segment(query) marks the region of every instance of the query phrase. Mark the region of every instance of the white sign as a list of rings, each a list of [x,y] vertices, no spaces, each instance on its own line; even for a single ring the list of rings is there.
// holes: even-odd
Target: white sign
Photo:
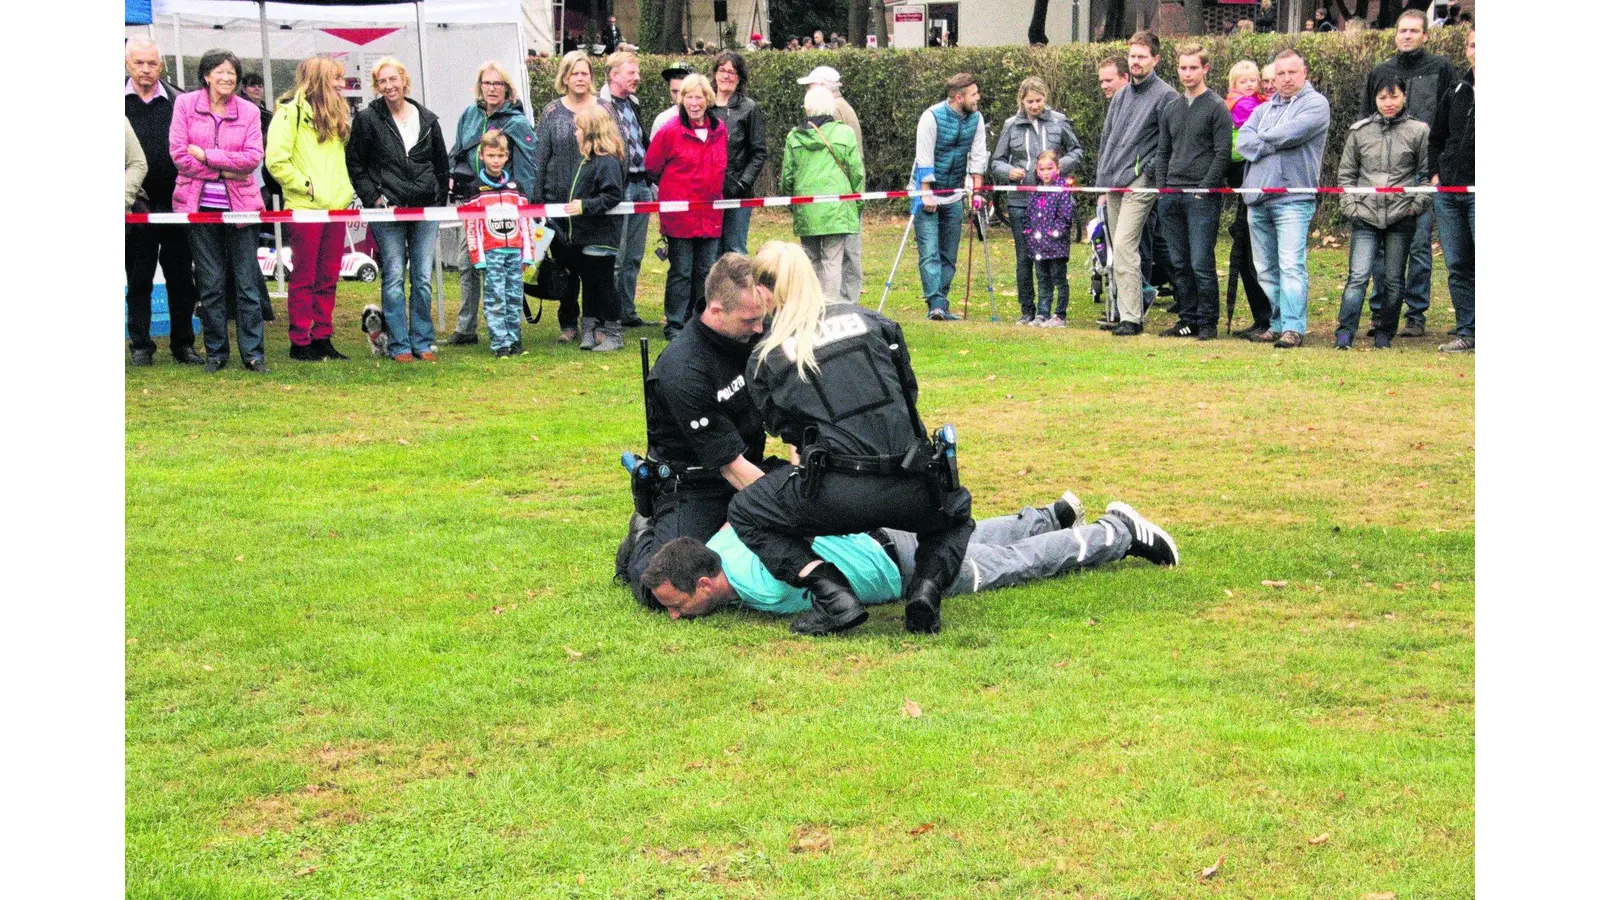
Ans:
[[[907,5],[895,6],[892,13],[893,20],[891,32],[891,41],[894,46],[901,49],[917,48],[926,46],[926,7],[922,5]]]

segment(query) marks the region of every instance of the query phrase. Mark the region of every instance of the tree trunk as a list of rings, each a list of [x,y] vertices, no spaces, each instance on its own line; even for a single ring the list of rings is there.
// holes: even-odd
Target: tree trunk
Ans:
[[[1105,15],[1098,39],[1102,41],[1116,41],[1129,35],[1126,30],[1127,14],[1126,7],[1128,0],[1107,0],[1105,7]]]
[[[684,37],[684,9],[686,0],[663,0],[662,5],[661,45],[664,52],[670,55],[685,52],[686,48]]]
[[[869,26],[869,11],[871,6],[876,5],[869,0],[850,0],[847,21],[847,39],[852,46],[861,47],[866,47],[866,37]]]
[[[1187,35],[1202,35],[1206,32],[1204,17],[1204,12],[1201,0],[1185,0],[1186,22]]]
[[[1044,45],[1049,43],[1046,33],[1046,21],[1049,4],[1049,0],[1034,0],[1031,20],[1028,29],[1027,38],[1030,45]]]
[[[888,17],[882,0],[870,0],[870,8],[872,27],[877,39],[877,45],[879,49],[888,49]]]

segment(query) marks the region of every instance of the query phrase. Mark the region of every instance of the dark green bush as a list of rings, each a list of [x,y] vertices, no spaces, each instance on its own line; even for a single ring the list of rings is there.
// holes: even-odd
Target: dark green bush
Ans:
[[[1079,180],[1090,180],[1107,102],[1098,90],[1096,65],[1104,57],[1126,55],[1126,42],[1056,45],[1038,49],[1021,46],[908,50],[774,51],[745,53],[750,72],[748,91],[766,113],[772,158],[759,189],[770,194],[785,134],[802,120],[804,88],[795,82],[817,65],[832,65],[841,72],[844,96],[854,106],[862,122],[868,189],[881,190],[904,188],[912,167],[916,123],[923,110],[944,98],[943,81],[956,72],[967,71],[978,77],[991,148],[1005,119],[1015,113],[1017,85],[1030,74],[1043,78],[1051,90],[1051,103],[1068,117],[1087,151]],[[1312,83],[1329,98],[1333,113],[1322,183],[1332,185],[1346,128],[1358,117],[1364,83],[1373,65],[1393,54],[1393,31],[1369,31],[1352,34],[1269,34],[1202,38],[1211,56],[1211,87],[1225,94],[1228,68],[1239,59],[1252,59],[1263,65],[1278,51],[1292,45],[1306,57]],[[667,106],[668,94],[658,74],[672,59],[647,55],[642,57],[641,104],[649,117]],[[1432,31],[1428,47],[1464,64],[1464,27]],[[550,59],[530,72],[530,96],[535,112],[554,96],[551,87],[555,61]],[[1158,74],[1176,86],[1176,41],[1164,43]],[[696,69],[709,70],[710,57],[689,57]]]

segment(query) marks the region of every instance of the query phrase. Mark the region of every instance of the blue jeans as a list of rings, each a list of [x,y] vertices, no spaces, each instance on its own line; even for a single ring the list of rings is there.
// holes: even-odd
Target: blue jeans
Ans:
[[[745,208],[723,210],[722,230],[717,256],[729,252],[736,252],[748,256],[748,238],[753,210]]]
[[[669,238],[667,242],[669,269],[667,276],[664,305],[666,322],[664,330],[669,340],[685,327],[691,317],[698,315],[705,305],[705,281],[718,254],[720,238]]]
[[[1025,318],[1035,316],[1035,301],[1034,262],[1027,249],[1026,233],[1028,213],[1027,206],[1007,208],[1011,224],[1015,256],[1015,270],[1017,295],[1022,316]],[[1046,301],[1044,312],[1048,317],[1050,307]]]
[[[1277,333],[1292,331],[1304,335],[1307,324],[1308,285],[1306,256],[1309,226],[1317,204],[1312,199],[1266,200],[1248,208],[1256,269],[1261,287],[1271,303],[1272,311],[1270,330]]]
[[[650,214],[637,214],[626,217],[621,244],[616,260],[615,281],[616,294],[620,304],[620,319],[625,322],[638,318],[635,305],[635,298],[638,277],[646,249]],[[655,192],[646,181],[630,181],[625,189],[624,200],[628,202],[646,202],[654,200]]]
[[[1409,216],[1382,230],[1358,219],[1352,221],[1348,276],[1338,316],[1337,332],[1354,334],[1358,328],[1360,315],[1368,284],[1376,272],[1384,287],[1382,305],[1372,312],[1373,330],[1391,336],[1397,332],[1401,299],[1404,293],[1405,257],[1417,227],[1417,218]],[[1378,258],[1384,260],[1382,270],[1375,270],[1375,262]]]
[[[435,331],[432,318],[432,275],[438,231],[438,221],[415,222],[375,222],[370,225],[378,247],[382,282],[382,306],[389,336],[389,352],[391,356],[407,353],[419,354],[433,350]],[[408,265],[411,275],[409,305],[406,301],[405,282]]]
[[[521,341],[521,321],[523,273],[523,265],[520,249],[504,248],[489,251],[485,254],[482,278],[484,313],[490,337],[490,345],[493,350],[508,348]]]
[[[1217,275],[1215,250],[1220,224],[1223,195],[1161,195],[1158,201],[1159,228],[1164,237],[1173,289],[1179,308],[1179,320],[1195,328],[1216,329],[1219,317],[1219,285]]]
[[[1471,194],[1441,194],[1434,195],[1434,205],[1444,257],[1449,272],[1448,283],[1456,320],[1454,334],[1475,339],[1475,196]]]
[[[913,216],[919,259],[919,273],[925,301],[930,311],[936,308],[949,311],[948,290],[954,278],[959,255],[962,230],[966,212],[964,201],[957,199],[945,204],[931,207],[925,205]]]
[[[235,320],[240,355],[243,360],[260,360],[264,358],[262,311],[266,301],[256,253],[256,227],[219,224],[189,225],[188,241],[194,269],[194,283],[198,291],[199,309],[206,357],[226,360],[229,356],[226,299],[224,293],[227,271],[231,270],[237,294]]]
[[[1405,319],[1424,324],[1430,304],[1432,261],[1431,255],[1434,214],[1433,205],[1424,205],[1416,220],[1416,231],[1406,254],[1404,286]],[[1386,306],[1384,295],[1386,288],[1381,281],[1374,290],[1371,300],[1372,314],[1377,317],[1380,307]],[[1373,269],[1381,271],[1386,268],[1385,249],[1381,247]]]

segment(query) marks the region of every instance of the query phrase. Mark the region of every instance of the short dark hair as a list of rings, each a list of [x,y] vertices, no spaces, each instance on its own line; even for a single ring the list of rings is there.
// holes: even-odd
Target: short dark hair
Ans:
[[[720,302],[724,307],[742,302],[746,293],[756,286],[756,275],[754,262],[747,256],[731,251],[724,254],[714,263],[707,276],[705,284],[705,298],[707,302]]]
[[[1097,72],[1107,66],[1114,66],[1122,77],[1127,77],[1129,74],[1129,68],[1125,57],[1108,57],[1101,60],[1096,68]]]
[[[971,73],[961,72],[950,77],[945,84],[948,97],[953,97],[961,93],[968,87],[977,83],[977,79]]]
[[[264,80],[261,74],[252,72],[242,76],[240,80],[240,86],[245,88],[257,86],[264,86]]]
[[[690,537],[678,537],[664,544],[651,559],[643,572],[641,580],[648,602],[643,597],[637,598],[649,608],[659,610],[663,609],[651,592],[667,583],[685,594],[693,594],[700,577],[715,577],[722,572],[721,558],[702,542]]]
[[[1421,9],[1413,8],[1409,8],[1400,12],[1396,19],[1396,26],[1402,20],[1409,18],[1416,19],[1425,33],[1429,30],[1429,16]]]
[[[229,50],[217,48],[208,50],[201,56],[197,69],[197,79],[200,83],[201,89],[205,89],[205,79],[208,74],[223,63],[230,63],[238,76],[243,77],[242,64],[237,56]]]
[[[1386,69],[1380,69],[1374,76],[1374,83],[1372,95],[1375,99],[1379,95],[1391,90],[1396,91],[1404,96],[1408,93],[1406,87],[1405,80],[1396,72]]]
[[[748,79],[747,67],[742,55],[735,51],[729,50],[724,50],[715,57],[711,68],[713,77],[718,69],[725,63],[731,63],[738,78],[738,85],[734,91],[741,94]]]
[[[1148,30],[1139,30],[1129,40],[1129,46],[1140,45],[1146,47],[1152,56],[1160,56],[1160,42],[1158,37],[1152,32]]]

